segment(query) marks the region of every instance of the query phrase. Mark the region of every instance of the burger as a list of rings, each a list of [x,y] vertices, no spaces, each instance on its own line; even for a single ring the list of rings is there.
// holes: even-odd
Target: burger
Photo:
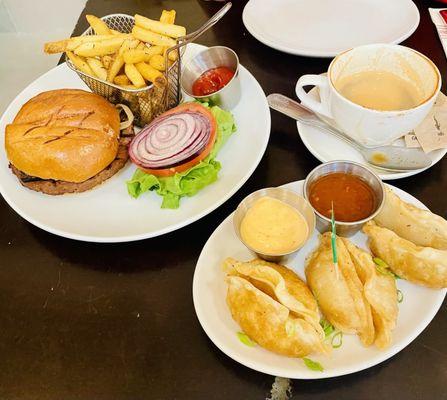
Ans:
[[[62,89],[44,92],[34,97],[24,104],[11,124],[7,125],[5,135],[5,147],[11,170],[18,178],[22,185],[30,189],[52,195],[86,191],[100,184],[118,172],[128,161],[128,146],[131,138],[120,133],[120,114],[117,108],[99,95],[87,91],[72,89]],[[133,130],[127,130],[128,135]]]

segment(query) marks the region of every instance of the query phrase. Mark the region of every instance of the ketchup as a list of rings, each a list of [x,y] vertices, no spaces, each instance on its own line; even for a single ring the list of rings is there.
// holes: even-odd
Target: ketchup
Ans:
[[[193,83],[192,90],[194,96],[203,96],[212,94],[216,92],[226,86],[233,76],[234,76],[235,72],[229,68],[225,67],[216,67],[218,68],[213,68],[206,71]]]

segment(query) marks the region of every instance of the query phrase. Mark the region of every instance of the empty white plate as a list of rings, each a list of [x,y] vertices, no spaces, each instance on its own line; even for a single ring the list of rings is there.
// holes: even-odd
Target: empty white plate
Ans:
[[[437,290],[418,286],[404,280],[398,280],[397,285],[403,294],[403,300],[399,305],[399,314],[391,346],[383,351],[374,346],[364,348],[357,336],[344,335],[342,347],[333,350],[330,356],[316,355],[308,355],[312,360],[319,361],[324,368],[323,372],[308,370],[301,359],[282,356],[266,350],[259,346],[249,347],[240,342],[236,333],[242,330],[233,319],[226,303],[227,286],[225,280],[225,274],[221,269],[222,261],[229,256],[243,261],[250,260],[253,256],[237,237],[234,231],[231,213],[217,228],[205,244],[197,263],[193,281],[193,299],[197,316],[205,332],[218,348],[234,360],[252,369],[272,375],[297,379],[311,379],[326,378],[349,374],[374,366],[393,356],[413,341],[427,326],[434,317],[441,306],[447,289]],[[286,265],[293,270],[304,280],[304,271],[305,259],[318,244],[318,232],[315,230],[310,240]],[[403,200],[418,207],[425,208],[423,204],[409,194],[399,189],[391,187]],[[357,245],[366,249],[366,235],[359,231],[350,239]],[[301,194],[304,180],[283,185],[287,188]]]
[[[418,26],[420,18],[418,10],[414,3],[410,0],[250,0],[246,5],[243,12],[243,22],[248,31],[257,39],[268,46],[287,53],[316,57],[332,57],[345,50],[361,45],[373,43],[400,43],[411,35]]]

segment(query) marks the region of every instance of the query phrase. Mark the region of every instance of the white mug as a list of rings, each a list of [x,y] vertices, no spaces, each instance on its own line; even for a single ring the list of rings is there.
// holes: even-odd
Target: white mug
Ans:
[[[338,55],[330,64],[327,75],[304,75],[299,78],[296,87],[296,93],[302,104],[324,117],[331,119],[334,125],[358,142],[367,146],[375,146],[388,144],[414,129],[427,115],[433,106],[441,87],[441,76],[438,69],[432,61],[422,54],[412,49],[403,46],[384,44],[373,44],[354,48]],[[335,84],[338,79],[364,71],[390,72],[412,82],[423,95],[422,101],[413,108],[396,111],[381,111],[364,107],[349,100],[336,89]],[[320,100],[305,92],[303,88],[311,85],[319,88]]]

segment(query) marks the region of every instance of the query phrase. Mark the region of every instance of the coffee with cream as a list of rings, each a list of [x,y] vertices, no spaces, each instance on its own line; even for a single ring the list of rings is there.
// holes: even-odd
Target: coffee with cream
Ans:
[[[354,74],[342,77],[335,82],[335,87],[339,93],[349,100],[357,104],[367,108],[382,111],[395,111],[411,109],[421,104],[424,100],[424,95],[420,89],[410,81],[402,78],[395,74],[385,71],[363,71]]]

